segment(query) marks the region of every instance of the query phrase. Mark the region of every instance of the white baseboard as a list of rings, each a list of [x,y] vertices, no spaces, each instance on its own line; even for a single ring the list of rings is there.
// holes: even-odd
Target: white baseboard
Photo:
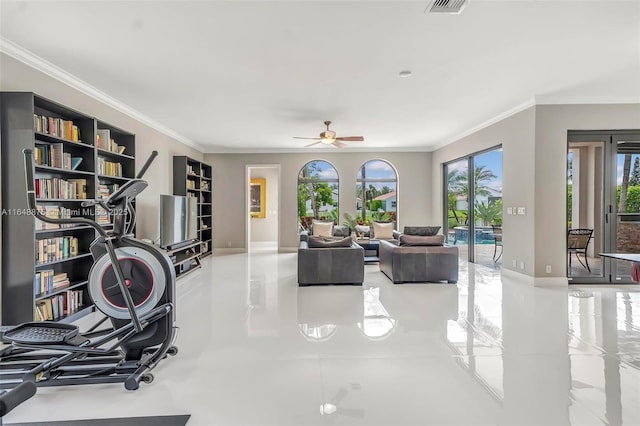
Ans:
[[[223,255],[234,254],[245,253],[247,252],[246,248],[220,248],[214,247],[213,251],[214,255]]]
[[[516,281],[520,283],[528,284],[537,287],[568,287],[568,281],[566,277],[534,277],[515,271],[502,268],[502,276],[508,279]]]

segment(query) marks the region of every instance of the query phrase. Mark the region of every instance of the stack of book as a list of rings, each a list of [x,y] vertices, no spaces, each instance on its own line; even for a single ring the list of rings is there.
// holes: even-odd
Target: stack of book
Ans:
[[[118,184],[106,184],[100,183],[102,184],[98,184],[97,191],[97,198],[100,199],[108,199],[110,195],[117,191],[120,187],[120,185]]]
[[[34,130],[37,132],[44,133],[72,141],[77,142],[81,141],[79,128],[70,120],[64,120],[60,118],[49,117],[36,114],[34,114]]]
[[[35,278],[35,295],[43,295],[68,286],[70,283],[67,273],[63,273],[55,274],[55,270],[41,270],[36,273]]]
[[[57,199],[87,199],[87,179],[69,179],[67,180],[59,178],[40,178],[35,180],[36,192],[36,198]]]
[[[82,306],[83,290],[69,290],[58,295],[45,299],[37,301],[35,308],[35,321],[55,321],[72,314],[78,311]]]
[[[34,151],[34,158],[36,165],[54,167],[69,170],[76,170],[82,161],[82,157],[74,157],[69,153],[64,152],[64,143],[42,144],[36,144]]]
[[[122,145],[118,145],[114,139],[110,136],[110,130],[106,129],[97,129],[96,140],[96,147],[100,149],[120,154],[124,154],[126,147]]]
[[[98,157],[96,167],[97,165],[97,173],[102,175],[118,177],[122,177],[122,165],[119,163],[107,161],[105,158]]]
[[[43,206],[39,206],[39,211],[45,216],[49,218],[56,219],[67,219],[71,218],[71,209],[55,205],[47,205]],[[72,225],[62,225],[49,223],[36,220],[35,225],[35,230],[39,230],[58,229],[61,227],[67,227]]]
[[[69,236],[65,236],[63,237],[59,237],[36,240],[36,263],[39,264],[61,260],[78,255],[78,249],[79,243],[77,237]]]

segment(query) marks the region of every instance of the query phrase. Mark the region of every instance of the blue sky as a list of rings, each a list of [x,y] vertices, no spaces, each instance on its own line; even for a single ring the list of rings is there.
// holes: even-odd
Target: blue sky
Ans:
[[[502,192],[502,149],[498,149],[475,156],[474,161],[475,167],[485,166],[485,170],[490,170],[497,177],[492,181],[486,185],[491,188],[496,192],[494,195],[500,195]],[[449,170],[457,170],[466,172],[468,161],[465,159],[458,162],[449,164]]]

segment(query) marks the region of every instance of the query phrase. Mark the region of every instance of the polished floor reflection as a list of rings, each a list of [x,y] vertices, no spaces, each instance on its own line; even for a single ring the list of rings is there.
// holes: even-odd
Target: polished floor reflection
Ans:
[[[318,286],[298,288],[296,280],[296,254],[259,253],[215,256],[204,261],[204,268],[179,281],[177,312],[181,329],[178,338],[179,354],[155,369],[156,380],[135,392],[125,391],[122,385],[101,385],[40,390],[37,396],[4,419],[10,422],[191,413],[190,425],[439,425],[500,424],[554,425],[559,424],[592,425],[640,424],[640,291],[639,287],[606,287],[538,288],[500,276],[499,270],[461,262],[459,284],[392,284],[374,265],[366,265],[364,286]]]

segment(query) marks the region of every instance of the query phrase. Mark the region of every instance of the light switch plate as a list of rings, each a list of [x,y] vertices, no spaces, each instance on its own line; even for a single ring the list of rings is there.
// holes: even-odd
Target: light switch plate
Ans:
[[[512,215],[513,213],[513,208],[511,207],[507,207],[507,213],[508,215]]]
[[[524,215],[526,214],[526,210],[525,207],[518,207],[517,210],[517,214],[520,215]]]

